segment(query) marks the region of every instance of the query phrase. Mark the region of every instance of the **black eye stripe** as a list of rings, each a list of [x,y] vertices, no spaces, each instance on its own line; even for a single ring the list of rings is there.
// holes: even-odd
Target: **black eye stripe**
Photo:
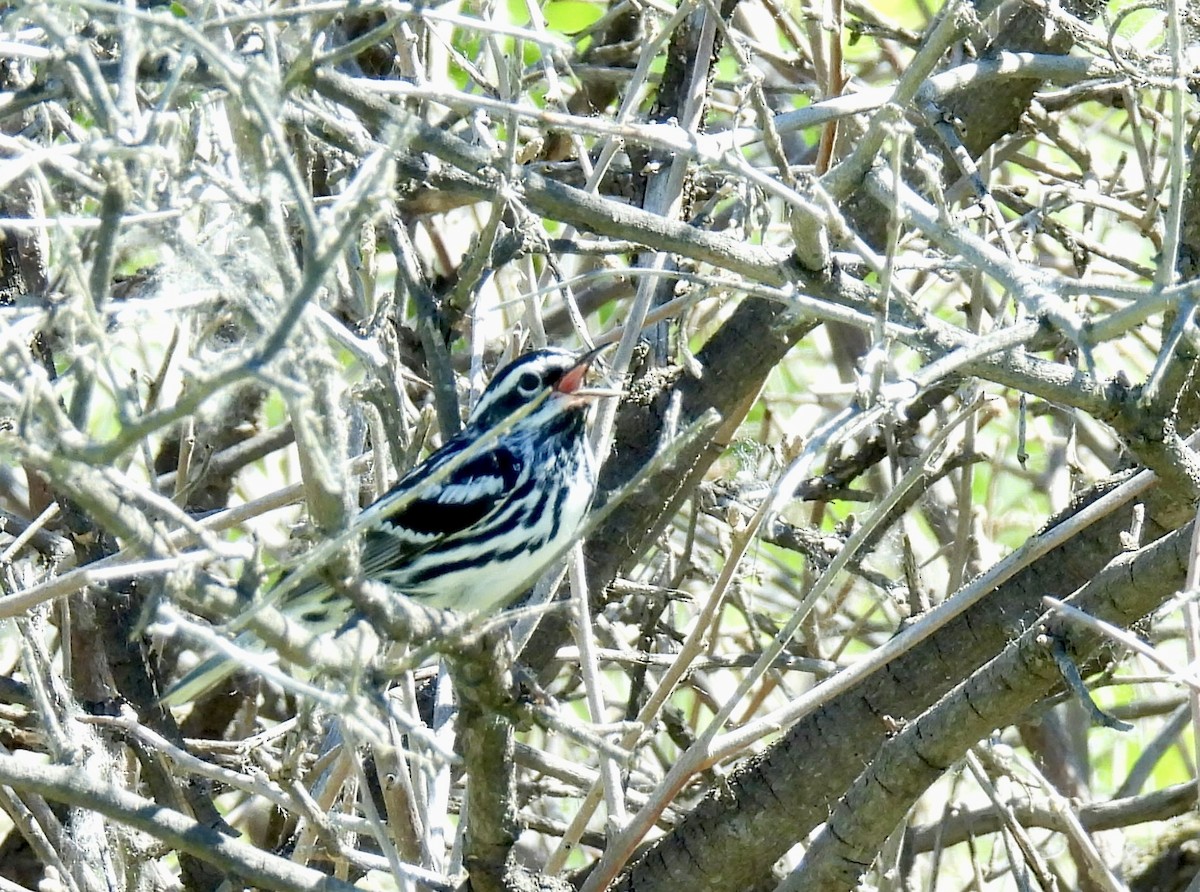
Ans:
[[[528,354],[498,371],[484,392],[472,413],[470,422],[485,429],[491,427],[534,399],[546,388],[555,384],[577,363],[576,356],[564,351],[548,349]]]

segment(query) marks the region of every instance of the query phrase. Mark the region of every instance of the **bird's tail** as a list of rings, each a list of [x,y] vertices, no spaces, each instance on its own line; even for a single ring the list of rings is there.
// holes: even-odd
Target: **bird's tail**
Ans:
[[[171,686],[160,700],[165,706],[174,707],[194,702],[216,688],[236,673],[244,670],[268,679],[280,672],[278,655],[272,652],[250,631],[243,630],[230,638],[215,633],[209,636],[208,649],[213,652]],[[352,612],[351,605],[338,595],[330,585],[316,578],[305,581],[300,587],[291,586],[280,609],[289,620],[302,624],[306,632],[316,635],[334,632],[345,627]],[[231,623],[232,629],[243,628],[250,614],[263,608],[260,603]],[[269,605],[274,601],[269,592],[262,603]]]

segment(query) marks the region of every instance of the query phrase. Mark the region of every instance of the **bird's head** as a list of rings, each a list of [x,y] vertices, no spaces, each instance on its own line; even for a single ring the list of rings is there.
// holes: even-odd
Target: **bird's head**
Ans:
[[[587,373],[596,357],[605,348],[601,347],[579,354],[556,348],[540,349],[523,355],[498,371],[482,395],[471,415],[469,423],[475,427],[489,430],[533,403],[540,403],[533,411],[558,413],[573,410],[585,410],[600,396],[615,395],[615,391],[585,387]]]

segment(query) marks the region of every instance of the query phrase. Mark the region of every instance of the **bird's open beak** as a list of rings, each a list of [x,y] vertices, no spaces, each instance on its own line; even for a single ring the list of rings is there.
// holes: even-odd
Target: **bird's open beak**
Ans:
[[[620,396],[624,393],[620,389],[589,387],[584,386],[586,376],[593,362],[601,353],[615,345],[615,342],[596,347],[581,355],[576,363],[559,381],[555,386],[555,391],[582,400],[611,396]]]

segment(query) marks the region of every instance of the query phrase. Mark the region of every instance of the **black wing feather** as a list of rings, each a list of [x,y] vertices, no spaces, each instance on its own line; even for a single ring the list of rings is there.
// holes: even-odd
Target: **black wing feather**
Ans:
[[[497,446],[458,465],[447,478],[434,485],[415,498],[404,498],[457,452],[421,466],[420,475],[408,474],[379,500],[405,501],[395,512],[384,510],[383,518],[363,536],[362,568],[366,576],[401,566],[432,547],[481,523],[501,506],[517,486],[524,469],[521,459],[507,447]]]

